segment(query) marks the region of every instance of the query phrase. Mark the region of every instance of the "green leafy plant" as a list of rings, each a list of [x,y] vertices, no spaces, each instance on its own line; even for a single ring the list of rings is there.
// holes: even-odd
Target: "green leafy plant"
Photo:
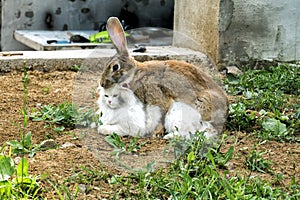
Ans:
[[[42,90],[43,94],[49,94],[50,88],[51,87],[44,87],[40,90]]]
[[[40,189],[39,185],[37,182],[36,178],[34,176],[33,178],[28,175],[28,161],[26,158],[22,158],[15,171],[15,166],[13,161],[11,157],[3,154],[1,154],[0,157],[0,196],[3,198],[7,198],[9,199],[19,197],[30,198],[34,198],[38,196],[38,193]]]
[[[138,137],[133,137],[132,140],[131,138],[127,148],[127,152],[135,153],[144,146],[147,142],[139,142]]]
[[[74,110],[73,109],[72,104],[67,103],[63,103],[56,106],[50,105],[46,105],[42,106],[40,111],[32,113],[28,116],[33,120],[31,121],[44,121],[48,123],[53,123],[66,126],[73,127],[75,124],[74,117],[73,119],[74,114]]]
[[[2,151],[0,154],[0,197],[6,199],[22,199],[20,198],[29,199],[34,199],[38,197],[38,193],[40,189],[39,185],[35,177],[30,177],[28,173],[28,169],[29,167],[27,158],[22,157],[17,167],[14,163],[10,153],[15,154],[19,154],[23,156],[28,153],[32,154],[31,132],[29,132],[24,136],[25,131],[26,133],[27,121],[27,108],[28,88],[27,90],[28,79],[27,70],[24,62],[23,93],[24,93],[23,100],[23,108],[21,112],[23,117],[23,126],[20,132],[20,142],[15,140],[7,142],[6,144],[9,145],[10,150],[8,155],[4,154],[5,147],[2,147]]]
[[[244,74],[236,77],[232,76],[228,76],[225,82],[228,93],[238,95],[235,103],[230,104],[228,119],[226,125],[229,130],[235,130],[246,131],[251,133],[255,133],[258,137],[266,140],[289,141],[299,141],[299,134],[297,135],[300,125],[300,123],[297,117],[297,111],[300,107],[298,95],[300,94],[299,84],[300,85],[299,73],[300,73],[299,67],[289,65],[279,65],[276,67],[269,67],[268,69],[258,70],[248,70],[244,72]],[[270,127],[270,124],[276,124],[281,126],[285,126],[284,131],[276,129],[276,126]]]
[[[146,144],[146,142],[142,142],[142,143],[139,142],[137,137],[133,137],[132,140],[131,138],[128,145],[124,142],[118,134],[114,133],[105,137],[106,142],[111,145],[114,149],[112,152],[112,154],[118,156],[122,153],[126,153],[124,152],[131,153],[136,153],[142,146]]]
[[[105,137],[106,142],[111,145],[111,146],[115,148],[114,149],[112,153],[117,156],[119,156],[122,152],[123,154],[126,150],[126,146],[125,142],[123,142],[120,137],[120,136],[115,133],[112,134]]]
[[[262,123],[262,128],[263,128],[265,132],[269,133],[269,136],[272,137],[280,138],[284,138],[288,135],[288,131],[286,125],[280,122],[280,121],[273,118],[268,118],[267,120]]]
[[[64,128],[73,128],[77,125],[78,126],[83,126],[85,127],[90,125],[93,123],[100,124],[99,119],[93,110],[93,109],[82,108],[78,108],[74,105],[71,103],[64,102],[56,106],[52,105],[43,105],[40,110],[41,111],[36,111],[29,114],[30,119],[33,121],[43,121],[47,123],[46,127],[50,127],[54,126],[54,128],[53,128],[56,132],[60,133],[66,129]]]
[[[74,64],[71,68],[72,71],[77,72],[79,71],[81,67],[80,66],[75,64],[75,66]]]
[[[228,92],[235,95],[239,95],[248,90],[256,92],[261,91],[272,91],[275,93],[279,92],[280,93],[284,93],[288,94],[299,95],[300,93],[299,84],[300,86],[300,69],[299,67],[286,64],[282,64],[277,66],[272,66],[267,69],[257,70],[249,70],[245,71],[243,75],[238,77],[231,76],[225,80],[226,88],[228,88]]]
[[[227,121],[226,127],[230,129],[231,130],[243,130],[247,131],[252,130],[253,126],[254,125],[256,121],[256,117],[255,112],[248,111],[246,108],[245,104],[241,102],[236,102],[238,103],[231,104],[229,107],[229,115]]]
[[[30,154],[31,158],[34,155],[35,151],[36,150],[32,148],[32,143],[31,132],[28,132],[25,136],[21,141],[13,140],[6,142],[6,144],[10,145],[12,149],[12,153],[14,154],[21,155],[26,154]]]
[[[221,153],[218,146],[210,145],[213,143],[200,139],[192,141],[191,145],[181,157],[168,168],[149,172],[140,171],[129,175],[115,175],[111,176],[109,183],[117,188],[123,188],[113,192],[116,198],[120,197],[138,199],[225,199],[255,199],[259,198],[268,199],[277,199],[286,195],[281,189],[273,189],[271,185],[259,179],[248,178],[244,178],[237,176],[230,176],[225,170],[224,174],[220,173],[218,168],[221,167],[231,159],[233,152],[233,147],[229,148],[227,152]],[[207,151],[202,151],[204,146]]]
[[[280,65],[276,67],[270,67],[266,70],[251,70],[245,71],[243,75],[238,77],[229,76],[225,81],[226,88],[230,94],[244,96],[240,99],[246,105],[246,109],[255,110],[259,110],[264,109],[267,111],[284,110],[289,103],[291,98],[296,97],[300,94],[299,84],[300,86],[300,80],[299,76],[300,72],[299,67],[292,66],[288,65]]]
[[[295,123],[291,120],[289,120],[291,124],[290,125],[289,127],[284,123],[280,120],[287,121],[286,117],[284,115],[283,117],[277,117],[282,119],[281,120],[273,118],[267,118],[260,121],[262,121],[261,126],[262,126],[261,130],[254,132],[256,136],[264,140],[274,140],[282,142],[287,141],[300,141],[300,137],[298,136],[297,135],[296,129],[297,129],[299,125],[297,121]]]
[[[31,132],[28,132],[23,139],[23,140],[20,141],[16,140],[7,141],[6,144],[10,146],[11,150],[11,153],[14,155],[22,155],[27,154],[30,156],[28,157],[33,157],[38,151],[45,150],[50,149],[48,148],[50,147],[42,147],[43,142],[39,144],[33,145],[32,144],[32,139]],[[54,148],[54,147],[55,146],[51,147],[50,148]]]
[[[252,171],[256,171],[264,173],[268,172],[272,172],[272,170],[271,166],[272,162],[269,160],[264,159],[262,156],[265,153],[262,151],[257,151],[256,148],[256,144],[255,147],[252,151],[251,154],[246,156],[246,164],[247,168],[251,170]]]

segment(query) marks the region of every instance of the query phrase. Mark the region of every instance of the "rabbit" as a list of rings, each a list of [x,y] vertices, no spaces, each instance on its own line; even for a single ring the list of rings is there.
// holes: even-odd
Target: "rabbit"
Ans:
[[[98,132],[105,135],[109,135],[114,132],[119,135],[123,136],[127,135],[135,137],[144,137],[153,132],[160,120],[160,108],[156,106],[150,106],[152,105],[145,106],[137,99],[126,83],[116,84],[113,88],[105,89],[102,87],[99,88],[100,93],[97,102],[99,109],[97,112],[98,114],[103,113],[100,119],[103,124],[98,127]]]
[[[210,124],[213,128],[212,133],[220,134],[223,131],[228,113],[228,100],[226,94],[216,82],[207,74],[198,69],[193,65],[183,61],[173,60],[167,60],[161,61],[155,60],[143,62],[136,61],[129,53],[125,36],[124,31],[120,22],[117,17],[110,17],[107,22],[107,31],[116,50],[117,54],[111,58],[105,67],[101,76],[100,85],[104,88],[108,88],[112,87],[116,84],[126,81],[137,98],[145,105],[154,105],[160,107],[162,111],[162,116],[165,116],[175,102],[181,102],[197,110],[202,121]]]

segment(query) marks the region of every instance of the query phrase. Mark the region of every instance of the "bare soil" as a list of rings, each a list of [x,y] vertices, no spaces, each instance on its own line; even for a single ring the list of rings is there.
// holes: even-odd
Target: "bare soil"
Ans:
[[[112,149],[99,134],[89,130],[88,137],[86,137],[84,130],[78,129],[68,130],[61,133],[56,133],[53,129],[44,127],[44,122],[34,122],[29,120],[25,132],[31,131],[33,136],[33,144],[38,144],[43,141],[49,139],[53,139],[60,145],[70,144],[69,146],[37,152],[35,156],[29,159],[30,165],[30,174],[39,177],[43,188],[41,195],[50,199],[58,197],[56,192],[48,180],[57,183],[65,184],[64,181],[85,168],[100,171],[104,168],[116,174],[126,173],[125,168],[121,168],[109,159],[109,155],[103,157],[103,152],[110,152]],[[299,183],[300,175],[300,148],[299,144],[293,143],[281,143],[273,141],[266,142],[258,146],[258,151],[264,151],[263,157],[273,162],[272,167],[274,174],[266,173],[254,173],[246,170],[245,161],[245,155],[248,155],[254,148],[256,142],[256,138],[248,134],[236,131],[229,133],[229,137],[222,146],[221,152],[226,152],[230,146],[234,146],[235,150],[234,157],[230,162],[227,169],[230,173],[230,176],[240,175],[251,176],[258,176],[270,181],[283,186],[288,186],[294,176]],[[74,88],[78,91],[85,91],[73,86],[80,83],[76,72],[68,71],[56,71],[47,73],[36,71],[29,71],[28,98],[28,110],[37,109],[42,105],[46,105],[51,104],[56,105],[65,102],[70,102],[74,101]],[[20,134],[23,130],[23,118],[21,114],[24,99],[23,92],[23,72],[11,72],[0,75],[0,91],[1,95],[0,102],[0,145],[3,146],[8,140],[20,140]],[[100,180],[94,181],[87,194],[83,192],[78,199],[92,199],[109,198],[115,189],[108,184],[108,180]],[[154,157],[162,152],[167,143],[162,140],[157,138],[148,138],[143,148],[145,155],[155,160],[163,161],[163,157]],[[134,157],[124,158],[128,166],[135,163],[138,157],[143,154]],[[275,174],[283,174],[283,181],[275,182]],[[74,187],[77,183],[70,184],[70,181],[66,187]],[[89,98],[95,98],[92,93]],[[164,164],[162,167],[169,166]],[[141,166],[145,164],[141,162]],[[94,81],[94,79],[88,79]]]

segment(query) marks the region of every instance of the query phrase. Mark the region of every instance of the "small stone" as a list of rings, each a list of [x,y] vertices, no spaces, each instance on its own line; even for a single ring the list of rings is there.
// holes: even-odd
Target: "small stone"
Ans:
[[[244,74],[243,73],[243,72],[235,66],[230,66],[226,67],[226,70],[227,74],[231,74],[236,76]]]
[[[228,162],[226,165],[226,166],[229,171],[233,171],[234,169],[234,163],[232,162]]]
[[[46,140],[42,142],[41,141],[40,148],[44,150],[46,149],[49,149],[57,147],[59,145],[52,139],[48,139],[50,140]]]
[[[64,143],[61,147],[62,148],[75,147],[76,145],[70,142],[68,142]]]
[[[22,158],[18,156],[19,157],[15,157],[14,160],[14,162],[17,166],[19,164]]]
[[[41,107],[42,105],[42,103],[36,103],[36,107]]]
[[[79,184],[78,186],[80,191],[85,194],[87,190],[87,186],[84,184]]]

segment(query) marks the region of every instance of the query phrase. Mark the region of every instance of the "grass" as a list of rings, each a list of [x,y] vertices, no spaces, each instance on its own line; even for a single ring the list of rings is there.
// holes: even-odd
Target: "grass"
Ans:
[[[263,158],[262,155],[265,154],[263,151],[259,151],[256,149],[257,143],[256,145],[255,143],[254,148],[251,153],[252,154],[246,155],[246,165],[249,170],[253,171],[257,171],[263,173],[272,172],[271,166],[272,162],[273,161],[268,160]]]
[[[92,109],[82,108],[78,108],[74,105],[71,103],[65,102],[58,105],[43,105],[40,110],[34,110],[28,115],[31,120],[34,121],[43,121],[47,124],[46,125],[45,127],[49,127],[53,128],[56,132],[60,133],[61,132],[67,128],[75,128],[75,126],[90,126],[94,121],[94,123],[98,123],[97,117]]]
[[[300,98],[300,68],[287,65],[281,65],[262,70],[246,70],[243,75],[237,77],[231,76],[224,81],[227,93],[234,96],[235,100],[231,103],[227,125],[227,131],[243,131],[250,137],[256,138],[260,143],[256,143],[250,153],[242,156],[245,160],[244,165],[251,173],[245,175],[237,173],[233,175],[229,170],[229,166],[236,152],[232,145],[225,152],[220,149],[230,139],[225,135],[220,143],[212,144],[203,138],[201,133],[197,133],[197,139],[185,144],[188,148],[177,160],[164,169],[154,170],[153,163],[150,163],[146,170],[130,172],[126,174],[118,174],[104,167],[100,169],[82,167],[78,170],[74,171],[73,175],[59,183],[45,178],[47,182],[56,193],[60,199],[78,199],[82,193],[88,193],[92,190],[96,190],[110,199],[242,199],[298,199],[300,192],[299,180],[293,177],[289,185],[283,186],[277,183],[283,182],[283,174],[273,174],[272,166],[277,164],[265,157],[265,153],[258,148],[260,144],[274,140],[280,142],[288,142],[300,145]],[[11,154],[30,154],[37,146],[32,144],[30,133],[24,135],[28,116],[32,121],[44,121],[50,128],[58,128],[63,135],[65,128],[72,129],[79,122],[79,126],[87,126],[96,121],[93,111],[76,109],[71,103],[65,103],[58,105],[44,105],[40,110],[36,110],[28,114],[25,106],[23,110],[24,120],[24,129],[20,135],[21,141],[7,142],[11,153],[4,155],[4,147],[0,156],[0,169],[2,177],[0,181],[0,194],[5,197],[15,199],[28,198],[33,199],[39,197],[40,186],[37,178],[28,175],[28,163],[25,157],[18,166],[13,166]],[[131,139],[127,145],[118,135],[114,134],[106,137],[106,141],[114,147],[116,154],[137,152],[143,144],[138,143],[136,138]],[[273,181],[267,181],[252,175],[258,173],[270,174],[274,177]],[[26,102],[27,88],[24,83],[24,106]],[[100,185],[106,185],[110,190],[103,192]],[[9,183],[9,189],[3,189],[3,184]],[[15,180],[24,185],[16,184]],[[5,174],[6,180],[2,180]]]
[[[300,123],[299,113],[300,111],[300,67],[298,67],[287,65],[280,65],[276,67],[271,67],[267,70],[249,70],[239,77],[230,76],[225,80],[225,84],[228,94],[236,96],[237,101],[231,104],[228,118],[227,127],[230,130],[236,130],[252,132],[259,136],[261,139],[283,141],[300,141],[299,135]]]
[[[258,178],[237,176],[230,176],[226,170],[222,172],[219,170],[220,166],[226,165],[230,160],[234,150],[231,147],[226,153],[221,153],[218,146],[209,148],[205,154],[199,149],[206,141],[202,139],[194,141],[185,155],[165,169],[142,171],[131,173],[124,175],[113,174],[108,170],[92,170],[84,168],[66,181],[70,184],[71,183],[93,185],[93,181],[98,180],[103,180],[114,190],[109,193],[110,199],[130,198],[131,199],[287,199],[296,199],[300,192],[297,184],[291,184],[291,187],[284,190],[281,188],[275,187],[270,183],[262,180]],[[266,166],[265,160],[261,160],[261,154],[252,156],[255,162],[251,161],[252,165],[259,166]],[[68,195],[70,192],[64,194]]]
[[[135,153],[147,142],[141,142],[143,143],[138,142],[138,138],[136,137],[131,138],[128,145],[123,141],[121,137],[115,133],[105,137],[106,142],[111,145],[114,149],[111,153],[117,157],[121,154],[124,153],[128,153],[130,154]]]

